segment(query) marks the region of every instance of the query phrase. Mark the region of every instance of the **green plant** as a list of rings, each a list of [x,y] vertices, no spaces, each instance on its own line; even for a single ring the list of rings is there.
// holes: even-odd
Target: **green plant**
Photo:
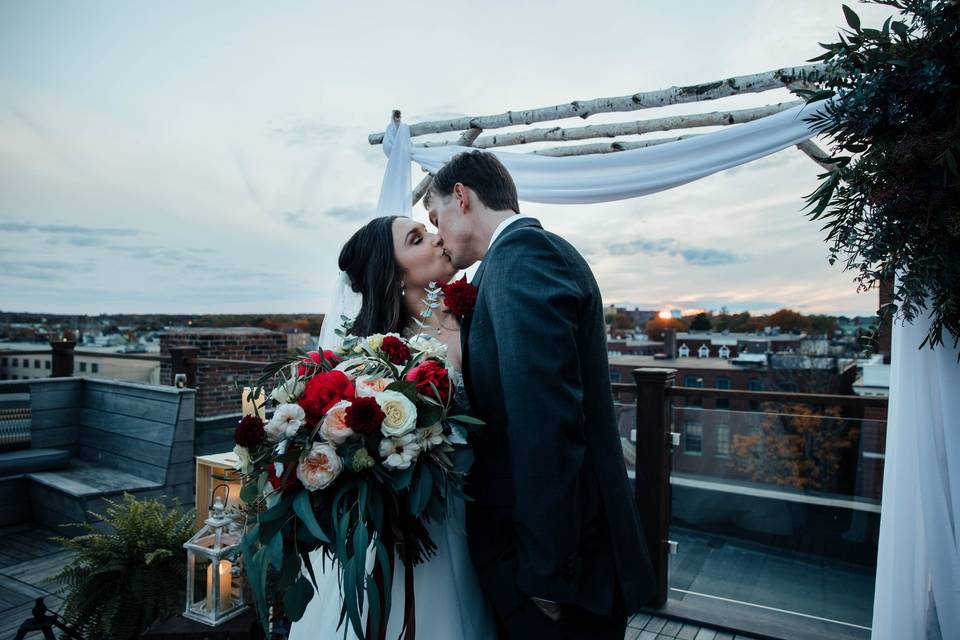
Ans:
[[[822,112],[807,120],[834,143],[831,157],[823,159],[834,169],[821,175],[819,187],[807,197],[810,218],[823,221],[830,247],[830,263],[843,259],[847,269],[856,270],[859,291],[873,287],[879,280],[899,278],[890,303],[879,310],[882,316],[910,321],[927,312],[932,324],[920,347],[942,345],[944,328],[952,335],[954,348],[960,340],[960,73],[960,4],[951,0],[869,0],[896,10],[901,19],[888,18],[880,29],[866,28],[852,9],[843,7],[848,29],[841,30],[838,42],[820,45],[827,51],[813,61],[824,61],[826,69],[807,78],[818,82],[818,91],[797,91],[811,102],[833,97]]]
[[[171,509],[159,500],[139,500],[125,493],[122,502],[107,501],[106,517],[90,512],[108,526],[105,533],[89,523],[77,523],[89,533],[73,538],[57,537],[62,544],[76,553],[71,563],[56,577],[64,582],[68,590],[63,614],[68,623],[85,637],[118,640],[137,638],[155,620],[181,612],[184,606],[186,571],[186,553],[183,545],[193,534],[194,510],[181,510],[176,502]]]

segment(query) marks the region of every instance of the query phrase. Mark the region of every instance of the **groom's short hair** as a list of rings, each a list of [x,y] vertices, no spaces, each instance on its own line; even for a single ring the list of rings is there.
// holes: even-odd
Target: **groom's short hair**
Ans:
[[[506,168],[493,154],[475,150],[458,154],[446,163],[435,175],[425,198],[425,204],[429,207],[432,196],[449,197],[456,183],[461,183],[474,191],[485,206],[494,211],[504,211],[509,210],[519,213],[517,190],[513,180]]]

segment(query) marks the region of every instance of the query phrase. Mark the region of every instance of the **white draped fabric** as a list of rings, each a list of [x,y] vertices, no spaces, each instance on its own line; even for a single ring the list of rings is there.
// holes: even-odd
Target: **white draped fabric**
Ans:
[[[929,330],[929,319],[921,317],[911,324],[895,326],[892,339],[890,394],[879,547],[872,629],[874,640],[896,640],[922,638],[938,639],[956,638],[960,630],[960,367],[957,349],[940,348],[935,351],[917,348]]]
[[[727,127],[712,133],[656,146],[607,154],[579,156],[555,157],[495,150],[491,151],[504,163],[516,183],[520,200],[558,204],[581,204],[620,200],[646,195],[679,186],[728,168],[740,165],[776,152],[810,138],[815,134],[803,119],[824,108],[824,101],[810,105],[802,105],[759,120]],[[411,146],[408,126],[390,123],[384,135],[384,152],[389,156],[378,208],[378,214],[410,215],[411,201],[409,168],[411,159],[433,174],[454,155],[470,148],[454,145],[424,148]]]
[[[894,323],[888,429],[878,565],[874,606],[873,639],[953,638],[960,627],[960,370],[956,349],[918,350],[929,323],[922,317],[912,324]],[[512,173],[521,200],[557,204],[593,203],[631,198],[666,190],[782,150],[815,135],[804,119],[825,104],[804,105],[757,121],[731,126],[716,132],[658,146],[603,155],[556,157],[493,151]],[[469,148],[454,146],[419,148],[411,146],[408,127],[389,125],[383,145],[389,159],[377,213],[411,215],[410,161],[433,173],[455,154]]]

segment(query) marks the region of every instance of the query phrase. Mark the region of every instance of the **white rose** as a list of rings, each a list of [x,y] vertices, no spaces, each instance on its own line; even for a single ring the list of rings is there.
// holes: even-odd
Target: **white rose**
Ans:
[[[396,438],[386,438],[381,441],[379,449],[380,454],[384,459],[384,466],[390,469],[403,470],[409,468],[412,462],[416,460],[419,455],[421,448],[417,441],[416,434],[412,433],[407,434]]]
[[[358,397],[373,397],[377,394],[385,391],[387,387],[395,381],[391,378],[387,378],[368,375],[355,378],[355,395]]]
[[[250,457],[248,449],[238,444],[234,447],[233,451],[238,459],[238,463],[233,467],[245,475],[249,475],[253,469],[252,461]]]
[[[426,334],[418,334],[409,340],[409,346],[413,351],[424,354],[426,359],[433,358],[445,360],[447,355],[447,345],[440,341]]]
[[[418,443],[423,451],[427,451],[445,442],[443,432],[443,428],[438,422],[437,424],[417,430],[416,434]]]
[[[297,468],[297,476],[307,490],[314,491],[328,487],[342,471],[342,463],[334,448],[330,445],[325,443],[314,443],[307,455],[300,463]]]
[[[270,398],[280,404],[286,404],[296,400],[302,395],[305,387],[305,383],[297,378],[292,378],[275,388],[270,394]]]
[[[383,340],[385,336],[382,334],[373,334],[366,337],[365,342],[370,349],[374,351],[379,350],[382,344]]]
[[[416,427],[417,413],[416,407],[404,394],[394,391],[383,391],[374,396],[386,416],[381,427],[382,433],[388,437],[397,437],[407,434]]]
[[[345,400],[337,403],[329,410],[323,419],[320,430],[321,433],[325,439],[337,445],[341,444],[356,434],[346,425],[346,409],[352,405],[350,401]]]
[[[270,421],[265,425],[264,429],[269,440],[276,442],[286,437],[287,438],[293,437],[304,423],[306,418],[303,408],[296,404],[281,404],[275,411]]]

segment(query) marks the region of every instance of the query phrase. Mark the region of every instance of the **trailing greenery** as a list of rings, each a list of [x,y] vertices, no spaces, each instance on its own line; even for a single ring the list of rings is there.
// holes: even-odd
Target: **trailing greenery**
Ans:
[[[826,63],[826,70],[809,78],[818,82],[819,90],[799,92],[811,102],[833,97],[822,114],[811,117],[810,122],[833,143],[832,157],[822,159],[834,169],[821,175],[819,187],[807,197],[810,218],[823,221],[830,249],[830,264],[843,260],[847,269],[857,271],[858,290],[866,290],[881,280],[900,276],[891,303],[880,310],[881,315],[909,321],[928,313],[932,324],[920,347],[943,345],[943,330],[952,335],[954,347],[960,339],[960,71],[960,4],[950,0],[869,0],[898,11],[899,19],[890,18],[878,29],[864,27],[855,11],[844,5],[843,9],[848,27],[839,33],[839,42],[820,45],[827,51],[813,60]]]
[[[176,502],[171,509],[159,500],[139,500],[126,493],[121,503],[107,500],[106,517],[90,512],[108,526],[107,533],[88,523],[76,523],[90,533],[73,538],[58,537],[63,545],[76,552],[72,562],[57,576],[68,588],[63,615],[69,624],[84,637],[117,640],[138,638],[153,621],[179,613],[184,607],[186,576],[186,552],[182,545],[193,535],[194,510],[181,510]]]

